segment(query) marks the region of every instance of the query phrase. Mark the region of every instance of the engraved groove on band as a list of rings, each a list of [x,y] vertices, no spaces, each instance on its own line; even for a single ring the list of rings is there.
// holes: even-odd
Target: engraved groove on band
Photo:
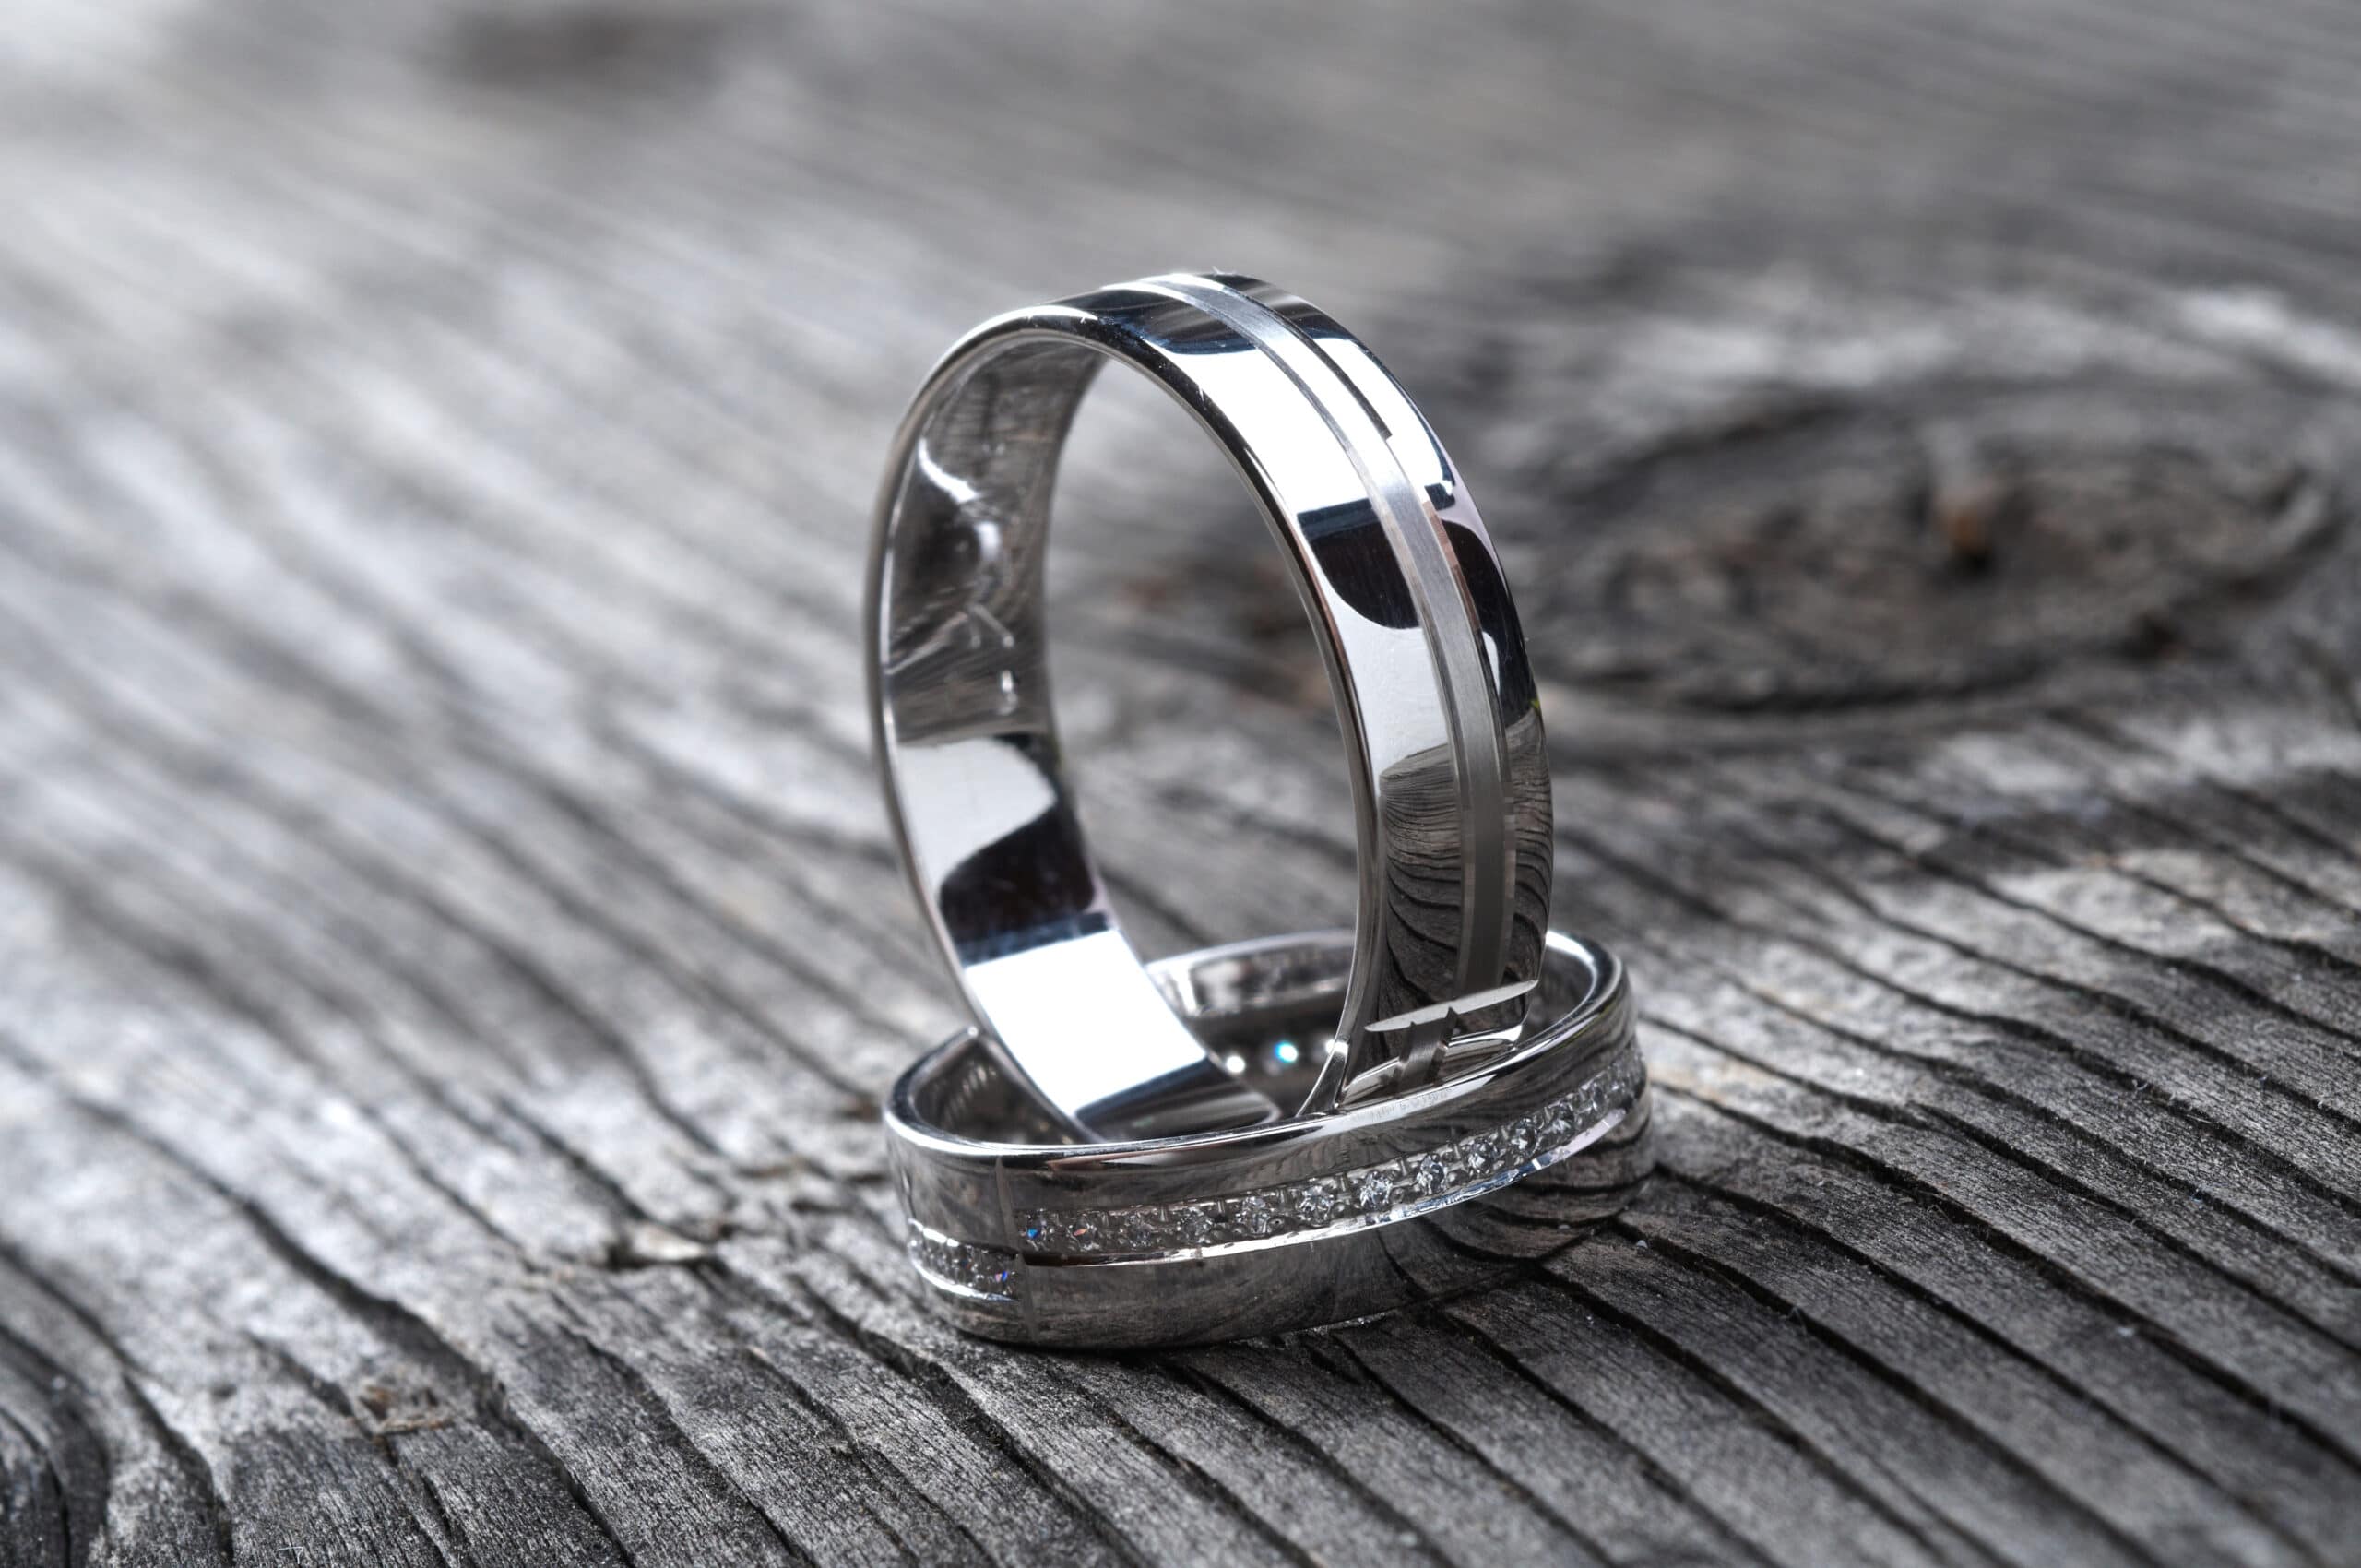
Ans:
[[[1247,291],[1207,284],[1183,275],[1164,275],[1145,280],[1188,301],[1260,343],[1318,410],[1358,475],[1420,601],[1426,644],[1438,673],[1437,687],[1451,736],[1460,815],[1462,885],[1455,996],[1496,988],[1502,969],[1512,908],[1512,863],[1507,847],[1504,747],[1481,628],[1432,505],[1410,480],[1393,446],[1392,434],[1366,397],[1313,338]],[[1344,1030],[1354,1035],[1362,1020],[1347,1018]]]

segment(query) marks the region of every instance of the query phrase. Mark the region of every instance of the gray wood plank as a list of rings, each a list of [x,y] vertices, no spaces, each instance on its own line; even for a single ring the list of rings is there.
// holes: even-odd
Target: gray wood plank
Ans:
[[[392,8],[245,0],[216,6],[42,7],[0,37],[0,1562],[2350,1562],[2361,1539],[2361,546],[2358,31],[2331,0],[2082,0],[1154,6],[457,3]],[[1504,1288],[1347,1329],[1166,1355],[1051,1358],[962,1339],[925,1316],[901,1270],[873,1111],[894,1074],[954,1019],[895,870],[867,757],[854,632],[868,504],[891,424],[933,352],[990,311],[1137,272],[1207,263],[1253,269],[1312,294],[1384,351],[1471,474],[1518,585],[1553,727],[1563,917],[1631,959],[1662,1102],[1664,1175],[1613,1229]],[[1070,742],[1120,897],[1165,949],[1335,921],[1350,857],[1323,684],[1289,589],[1229,480],[1152,396],[1114,386],[1080,429],[1053,579]]]

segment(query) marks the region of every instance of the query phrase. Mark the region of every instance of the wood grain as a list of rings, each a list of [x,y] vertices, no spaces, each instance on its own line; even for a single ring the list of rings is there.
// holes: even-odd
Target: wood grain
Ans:
[[[2361,555],[2350,520],[2361,470],[2361,33],[2331,0],[2053,0],[1121,8],[560,1],[397,7],[151,4],[36,9],[0,36],[0,1563],[1424,1562],[2355,1563],[2361,1538]],[[1554,738],[1560,910],[1630,959],[1643,997],[1667,1169],[1614,1230],[1505,1288],[1348,1329],[1168,1356],[1049,1357],[961,1339],[926,1318],[901,1270],[873,1113],[878,1094],[953,1015],[895,870],[867,757],[853,625],[874,463],[930,356],[988,312],[1145,270],[1241,267],[1318,298],[1386,352],[1472,475],[1521,593]],[[1323,684],[1286,584],[1230,485],[1153,399],[1115,389],[1081,432],[1057,566],[1067,717],[1095,829],[1137,927],[1166,949],[1335,920],[1351,854]]]

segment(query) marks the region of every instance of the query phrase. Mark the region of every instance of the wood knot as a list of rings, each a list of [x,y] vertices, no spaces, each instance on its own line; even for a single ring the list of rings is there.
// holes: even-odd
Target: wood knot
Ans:
[[[1723,711],[1821,709],[1976,695],[2018,685],[2068,663],[2157,660],[2223,640],[2334,532],[2343,512],[2330,478],[2225,422],[2209,430],[2167,418],[2125,421],[2120,391],[2106,422],[2084,419],[2082,394],[1956,395],[1879,407],[1815,403],[1639,454],[1561,494],[1562,533],[1545,544],[1526,540],[1519,597],[1537,661],[1552,677],[1656,705]]]

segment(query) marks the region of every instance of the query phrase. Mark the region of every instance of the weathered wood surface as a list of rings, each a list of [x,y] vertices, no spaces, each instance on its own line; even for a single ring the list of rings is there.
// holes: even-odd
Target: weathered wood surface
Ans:
[[[0,58],[0,1562],[2351,1562],[2361,1560],[2361,552],[2349,520],[2361,473],[2361,31],[2343,0],[1309,7],[534,5],[148,4],[18,8]],[[1138,271],[1192,263],[1252,268],[1313,295],[1378,343],[1453,445],[1516,571],[1554,724],[1561,911],[1625,951],[1643,987],[1667,1170],[1617,1229],[1512,1287],[1349,1330],[1178,1355],[1053,1359],[959,1339],[922,1316],[900,1271],[872,1113],[883,1086],[953,1016],[893,867],[866,756],[852,631],[866,507],[891,421],[933,352],[985,312]],[[1060,545],[1073,733],[1104,850],[1165,947],[1334,920],[1349,848],[1317,668],[1284,584],[1232,488],[1147,400],[1117,400],[1086,444]]]

